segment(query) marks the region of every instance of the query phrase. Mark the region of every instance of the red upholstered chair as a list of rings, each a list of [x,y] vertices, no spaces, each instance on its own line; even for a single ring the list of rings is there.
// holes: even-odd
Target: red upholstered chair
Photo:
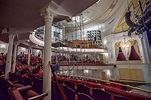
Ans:
[[[64,85],[64,81],[60,80],[58,80],[58,83],[62,85],[63,83]]]
[[[29,77],[28,79],[28,76],[24,76],[23,78],[22,76],[23,84],[26,85],[32,85],[32,81]]]
[[[9,80],[12,81],[17,81],[18,79],[17,80],[17,75],[15,73],[9,72]]]
[[[14,83],[14,87],[19,88],[24,86],[24,85],[16,83],[15,85]]]
[[[71,88],[63,84],[62,87],[64,93],[67,99],[68,100],[74,100],[75,98],[75,93],[74,89]]]
[[[97,89],[93,89],[92,91],[93,93],[92,98],[95,100],[111,100],[111,95],[103,90]]]
[[[41,100],[46,96],[49,94],[45,93],[39,95],[35,92],[32,90],[28,90],[24,96],[21,95],[18,88],[9,88],[8,91],[9,92],[10,100]],[[26,87],[22,87],[21,86],[22,90],[27,90],[28,86],[26,89]]]
[[[38,95],[39,94],[33,91],[34,90],[30,90],[28,91],[27,91],[24,97],[24,100],[28,100],[28,98],[30,98]]]
[[[6,81],[7,89],[10,88],[16,89],[22,94],[20,95],[24,95],[29,89],[31,89],[33,88],[29,85],[25,86],[21,84],[15,83],[17,84],[13,84],[11,81],[7,80]]]
[[[39,94],[43,93],[42,92],[43,84],[43,79],[41,79],[37,77],[36,77],[34,78],[33,79],[33,86],[32,86],[34,91],[35,91]]]
[[[130,99],[120,96],[116,95],[114,96],[114,100],[130,100]]]
[[[78,100],[94,100],[92,97],[86,94],[82,93],[78,93]]]
[[[90,92],[90,88],[83,84],[78,84],[76,85],[77,89],[78,90],[76,90],[78,94],[78,100],[93,100],[93,98],[91,96]]]
[[[23,100],[23,98],[17,89],[13,90],[9,89],[10,100]]]
[[[64,81],[64,84],[70,88],[74,90],[75,88],[75,84],[71,82],[67,81]]]
[[[14,87],[18,88],[24,86],[24,85],[18,83],[14,83],[18,81],[11,82],[10,80],[6,79],[6,83],[8,87]]]
[[[77,90],[79,93],[83,93],[87,95],[90,95],[90,91],[89,87],[88,87],[83,84],[77,84],[76,87],[77,85]]]
[[[54,100],[61,100],[61,96],[56,86],[55,80],[54,82],[52,79],[51,84],[51,90],[52,88],[51,92],[52,90],[51,95],[52,95],[51,99]]]

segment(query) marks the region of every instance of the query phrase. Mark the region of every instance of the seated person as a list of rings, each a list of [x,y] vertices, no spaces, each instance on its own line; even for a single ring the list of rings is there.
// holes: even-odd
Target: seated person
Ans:
[[[57,63],[52,63],[52,68],[53,66],[54,72],[55,72],[59,70],[59,64]]]

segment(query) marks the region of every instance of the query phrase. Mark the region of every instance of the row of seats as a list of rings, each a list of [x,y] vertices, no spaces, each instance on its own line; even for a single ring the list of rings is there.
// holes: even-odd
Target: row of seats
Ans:
[[[98,96],[99,98],[106,98],[104,99],[101,100],[112,100],[110,99],[113,98],[116,100],[125,100],[132,99],[137,98],[136,100],[140,100],[138,98],[142,98],[142,100],[147,100],[151,99],[134,93],[129,93],[124,90],[122,90],[122,88],[118,86],[112,85],[110,83],[110,85],[103,83],[100,84],[92,82],[81,80],[79,80],[71,78],[57,77],[61,86],[63,90],[63,91],[68,99],[69,100],[71,100],[71,98],[77,98],[78,100],[82,100],[87,98],[87,100],[97,100]],[[25,82],[24,85],[28,85],[29,84],[32,85],[34,92],[35,90],[38,94],[42,93],[42,85],[43,81],[42,77],[40,78],[35,76],[35,74],[31,74],[33,75],[33,78],[31,80],[29,76],[25,77],[23,77],[22,82]],[[58,91],[55,85],[57,84],[52,80],[52,98],[56,95],[56,91],[58,94]],[[104,96],[98,94],[97,96],[95,93],[95,91],[100,91],[100,93],[104,93],[104,95],[108,95],[107,94],[110,96]],[[25,79],[30,79],[30,81],[25,81]],[[55,99],[51,99],[53,100],[57,100],[56,97]],[[119,92],[114,92],[117,91]],[[121,96],[116,96],[119,95]],[[27,84],[25,84],[26,82]],[[42,75],[42,72],[41,73]],[[30,84],[31,83],[33,84]],[[69,94],[71,95],[68,95]],[[59,99],[59,96],[58,97]],[[108,99],[107,98],[108,97]]]
[[[150,100],[151,98],[150,98],[140,95],[133,93],[126,92],[126,89],[124,89],[121,87],[117,85],[111,84],[101,83],[95,82],[91,80],[80,80],[75,78],[61,77],[58,76],[57,78],[60,85],[68,100],[76,99],[77,100],[112,100]],[[37,62],[37,64],[33,66],[24,65],[18,61],[16,69],[16,73],[10,73],[10,80],[13,81],[17,80],[21,84],[24,86],[29,85],[31,86],[33,91],[38,94],[41,94],[42,92],[43,84],[42,73],[43,75],[43,70],[41,67],[41,62]],[[60,97],[59,92],[56,87],[56,83],[53,80],[53,76],[52,78],[52,100],[61,100],[61,95]],[[23,95],[15,88],[14,87],[18,87],[14,84],[13,89],[12,87],[8,89],[10,94],[15,96],[16,94],[20,96],[19,97],[20,100],[23,98],[27,98],[25,97],[27,96]],[[5,99],[0,99],[1,100],[7,100],[9,99]],[[0,89],[4,90],[5,89],[1,88]],[[33,59],[36,60],[36,57]],[[3,95],[3,93],[2,91],[1,91]],[[13,75],[13,79],[12,77]],[[7,90],[6,92],[8,92]],[[20,95],[21,94],[21,97]]]
[[[67,78],[71,78],[76,80],[80,80],[84,81],[91,82],[98,84],[98,83],[101,84],[108,86],[110,86],[124,90],[131,90],[129,89],[125,86],[123,86],[117,83],[118,84],[116,84],[112,82],[107,81],[103,80],[105,81],[101,80],[96,80],[95,78],[93,79],[94,78],[84,77],[72,76],[62,75],[56,74],[60,77]]]
[[[3,76],[6,64],[6,55],[5,55],[2,53],[0,53],[0,76]]]
[[[76,66],[112,66],[114,64],[106,64],[99,62],[73,62],[75,63],[71,62],[72,63],[68,62],[60,62],[60,66],[71,66],[75,65]]]
[[[97,83],[96,85],[96,83],[80,80],[73,79],[69,78],[65,78],[57,77],[58,81],[61,85],[65,94],[68,99],[69,100],[71,100],[76,97],[77,94],[78,100],[151,100],[151,98],[143,96],[144,95],[140,95],[135,93],[131,93],[121,89],[111,86],[101,84]]]
[[[146,97],[144,96],[133,93],[127,92],[126,91],[116,87],[105,85],[107,84],[99,84],[97,83],[80,80],[73,79],[67,78],[57,77],[58,80],[60,85],[61,85],[62,89],[65,94],[67,98],[67,100],[72,100],[73,98],[77,98],[79,100],[113,100],[114,97],[114,100],[150,100],[151,98]],[[42,84],[43,80],[37,77],[33,79],[33,88],[37,93],[41,93],[42,91]],[[61,96],[59,96],[59,92],[56,87],[56,83],[52,80],[52,100],[61,100]],[[57,98],[56,96],[57,94]]]
[[[2,83],[1,82],[0,88],[3,90],[0,90],[1,94],[0,92],[0,100],[42,100],[45,96],[49,95],[46,93],[38,94],[37,92],[33,91],[31,86],[29,85],[25,86],[21,84],[16,84],[16,83],[14,84],[8,80],[6,80],[3,78],[0,79]]]

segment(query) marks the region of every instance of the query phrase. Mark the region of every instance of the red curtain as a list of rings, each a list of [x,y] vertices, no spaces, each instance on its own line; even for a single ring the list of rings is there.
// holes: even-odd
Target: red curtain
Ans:
[[[131,52],[129,58],[129,60],[140,60],[140,58],[135,49],[134,46],[131,46]]]
[[[126,61],[126,59],[121,49],[121,47],[119,47],[119,52],[117,57],[117,61]]]

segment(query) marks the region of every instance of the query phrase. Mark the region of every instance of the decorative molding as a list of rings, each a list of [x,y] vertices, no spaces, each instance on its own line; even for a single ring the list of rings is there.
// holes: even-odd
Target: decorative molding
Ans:
[[[42,17],[43,15],[45,22],[52,22],[54,17],[57,16],[50,8],[49,10],[49,5],[46,6],[48,7],[44,7],[44,8],[40,10],[41,14]]]
[[[141,13],[141,9],[140,11],[138,0],[131,0],[125,9],[124,13],[123,13],[121,18],[119,19],[117,24],[115,26],[117,27],[114,28],[114,32],[112,33],[117,33],[123,31],[128,30],[129,26],[127,25],[125,21],[125,17],[124,17],[126,13],[128,10],[129,7],[131,12],[132,11],[133,12],[132,19],[135,23],[136,20],[135,15],[139,15],[140,17]],[[144,8],[147,1],[148,0],[142,0],[142,7]]]

